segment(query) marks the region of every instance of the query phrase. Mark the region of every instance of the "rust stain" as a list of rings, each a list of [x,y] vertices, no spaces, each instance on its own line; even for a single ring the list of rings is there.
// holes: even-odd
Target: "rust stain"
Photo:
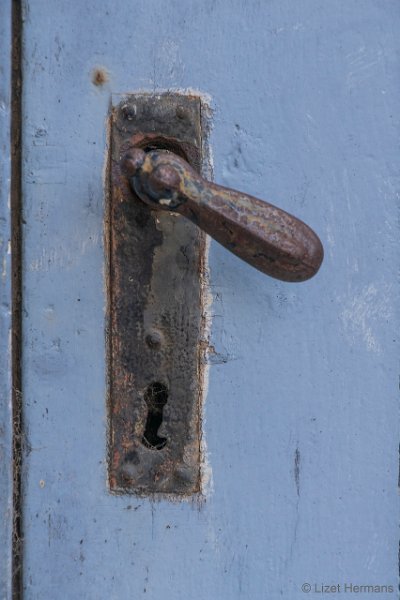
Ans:
[[[95,86],[101,86],[108,82],[109,80],[109,74],[107,70],[103,67],[97,67],[92,70],[91,78],[92,82]]]

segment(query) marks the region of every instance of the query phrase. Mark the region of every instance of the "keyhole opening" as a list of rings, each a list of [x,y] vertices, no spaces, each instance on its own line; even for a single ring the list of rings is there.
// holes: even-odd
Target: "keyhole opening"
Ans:
[[[143,445],[150,449],[161,450],[167,444],[167,439],[163,437],[158,436],[158,432],[163,420],[163,409],[168,400],[168,388],[163,384],[159,382],[152,382],[147,388],[144,395],[144,399],[148,407],[148,411],[145,429],[142,440]]]

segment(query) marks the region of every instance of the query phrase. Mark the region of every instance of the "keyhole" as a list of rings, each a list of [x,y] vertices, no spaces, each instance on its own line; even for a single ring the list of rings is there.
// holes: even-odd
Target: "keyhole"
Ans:
[[[148,408],[148,412],[145,429],[142,440],[142,443],[147,447],[151,449],[161,450],[167,443],[167,439],[162,437],[158,436],[158,431],[162,423],[163,417],[163,409],[168,400],[168,390],[166,386],[159,382],[152,382],[147,388],[144,395],[144,398]]]

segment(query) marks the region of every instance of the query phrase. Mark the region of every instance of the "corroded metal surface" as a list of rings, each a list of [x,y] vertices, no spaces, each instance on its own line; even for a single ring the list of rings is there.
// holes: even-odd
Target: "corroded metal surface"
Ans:
[[[168,149],[180,154],[198,171],[201,161],[201,113],[200,98],[166,94],[161,96],[137,95],[126,97],[113,113],[112,135],[110,237],[110,347],[109,360],[110,400],[109,481],[111,490],[147,494],[156,493],[191,494],[200,490],[200,437],[199,433],[200,371],[200,340],[202,323],[200,271],[202,266],[204,237],[198,228],[180,216],[152,210],[131,192],[127,178],[120,168],[120,158],[131,147]]]
[[[126,154],[123,162],[125,171],[139,197],[150,206],[178,213],[185,216],[238,256],[264,273],[279,279],[290,282],[305,281],[317,273],[323,259],[323,247],[318,237],[306,224],[290,214],[268,203],[243,193],[214,184],[203,179],[187,162],[177,155],[156,150],[146,153],[137,148]]]

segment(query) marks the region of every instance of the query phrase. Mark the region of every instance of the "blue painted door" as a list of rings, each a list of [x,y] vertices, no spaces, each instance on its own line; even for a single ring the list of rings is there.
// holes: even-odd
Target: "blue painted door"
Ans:
[[[23,537],[23,597],[30,600],[188,599],[205,600],[298,600],[327,592],[389,599],[397,595],[397,441],[399,290],[398,176],[400,7],[396,0],[264,0],[178,0],[55,2],[25,0],[23,8],[23,329],[22,374],[24,445],[22,481]],[[170,501],[111,494],[107,488],[106,329],[106,280],[105,221],[109,111],[112,94],[141,90],[153,92],[168,90],[196,90],[208,97],[213,113],[210,140],[216,182],[264,198],[299,216],[318,232],[327,250],[323,267],[313,280],[297,285],[270,280],[211,241],[208,265],[209,360],[204,408],[204,492],[202,500]],[[373,592],[356,586],[376,586]]]

